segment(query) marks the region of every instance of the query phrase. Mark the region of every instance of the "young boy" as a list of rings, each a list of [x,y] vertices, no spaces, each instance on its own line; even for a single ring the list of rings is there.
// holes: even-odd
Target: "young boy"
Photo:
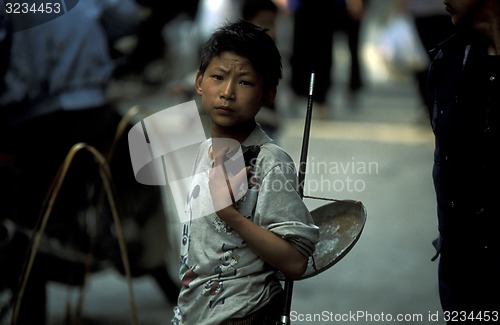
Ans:
[[[226,25],[215,32],[203,48],[201,62],[195,83],[196,91],[201,97],[202,108],[211,119],[211,138],[201,145],[196,159],[191,188],[188,197],[188,210],[191,214],[190,221],[184,225],[181,247],[181,276],[182,287],[172,324],[203,325],[255,324],[274,324],[280,317],[283,294],[278,275],[279,271],[292,280],[302,276],[319,237],[319,231],[297,191],[297,176],[294,163],[288,154],[268,137],[254,120],[261,106],[273,104],[281,72],[281,58],[274,42],[264,29],[247,22],[240,21]],[[244,155],[255,151],[256,158],[252,159],[253,166],[242,172],[250,174],[249,188],[243,198],[226,208],[222,203],[220,192],[227,192],[226,180],[212,167],[221,165],[229,149],[215,147],[218,138],[228,138],[241,142]],[[204,205],[213,205],[217,211],[208,215],[195,215],[207,210],[195,206]]]

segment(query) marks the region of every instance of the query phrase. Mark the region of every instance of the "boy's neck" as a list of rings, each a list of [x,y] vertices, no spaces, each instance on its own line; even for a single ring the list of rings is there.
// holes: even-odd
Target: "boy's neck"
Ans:
[[[224,127],[217,125],[212,124],[211,133],[211,138],[228,138],[236,140],[243,143],[250,134],[256,127],[256,122],[248,123],[248,124],[230,127]]]

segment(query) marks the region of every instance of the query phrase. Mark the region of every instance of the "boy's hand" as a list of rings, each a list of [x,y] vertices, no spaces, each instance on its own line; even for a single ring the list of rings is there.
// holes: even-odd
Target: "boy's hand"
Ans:
[[[247,184],[247,174],[251,172],[252,167],[247,167],[241,170],[235,175],[227,175],[224,165],[225,157],[229,151],[229,147],[222,147],[218,152],[213,152],[214,164],[209,173],[209,186],[215,211],[220,215],[218,212],[228,207],[232,207],[234,210],[233,203],[235,202],[234,198],[233,189],[238,190],[242,184]]]

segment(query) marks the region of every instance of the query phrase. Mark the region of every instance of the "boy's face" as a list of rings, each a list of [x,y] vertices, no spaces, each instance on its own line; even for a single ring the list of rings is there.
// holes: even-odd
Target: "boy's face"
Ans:
[[[202,98],[202,106],[204,110],[210,117],[214,126],[227,127],[242,126],[250,123],[254,123],[255,117],[258,112],[263,105],[272,103],[275,95],[275,91],[270,91],[265,94],[262,76],[255,70],[248,59],[233,52],[223,52],[222,54],[212,59],[209,64],[204,74],[198,73],[196,79],[196,91]]]

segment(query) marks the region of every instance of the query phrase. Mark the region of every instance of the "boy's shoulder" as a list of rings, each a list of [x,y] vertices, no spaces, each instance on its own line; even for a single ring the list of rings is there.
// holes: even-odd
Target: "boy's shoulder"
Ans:
[[[286,150],[273,141],[274,142],[268,142],[261,145],[261,151],[266,157],[273,158],[276,160],[281,161],[291,161],[292,159]]]
[[[260,149],[256,163],[260,168],[260,170],[264,171],[269,170],[277,166],[283,166],[293,167],[293,160],[287,152],[272,139],[268,136],[264,130],[258,124],[254,130],[245,141],[243,144],[245,146],[259,146]]]
[[[260,146],[260,153],[258,158],[256,164],[263,173],[266,174],[272,169],[279,167],[283,170],[288,169],[295,171],[295,167],[294,162],[290,155],[280,146],[274,142],[268,142]]]

